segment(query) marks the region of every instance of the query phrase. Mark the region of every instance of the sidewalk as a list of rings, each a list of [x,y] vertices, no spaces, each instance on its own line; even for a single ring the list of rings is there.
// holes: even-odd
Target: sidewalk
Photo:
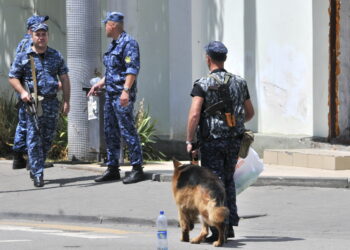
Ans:
[[[350,188],[350,170],[329,170],[309,168],[296,167],[277,165],[271,165],[265,164],[264,169],[257,181],[254,185],[257,186],[280,185],[285,186],[303,186],[320,187],[343,188]],[[150,162],[144,165],[144,169],[147,179],[155,181],[167,182],[171,182],[171,179],[173,171],[173,165],[172,161],[166,161],[162,162]],[[57,166],[74,169],[81,169],[101,173],[105,171],[106,167],[102,167],[97,164],[78,164],[74,165],[66,164],[54,164]],[[129,166],[121,167],[121,170],[127,173],[132,168]]]

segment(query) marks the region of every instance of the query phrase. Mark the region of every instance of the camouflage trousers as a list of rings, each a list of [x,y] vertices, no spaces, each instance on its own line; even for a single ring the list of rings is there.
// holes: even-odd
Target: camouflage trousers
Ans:
[[[110,95],[106,94],[106,99],[104,107],[104,126],[105,138],[107,149],[107,166],[119,166],[119,161],[121,146],[121,137],[128,146],[130,163],[134,166],[137,165],[141,166],[143,163],[142,150],[133,115],[134,103],[133,101],[129,101],[128,105],[124,107],[120,105],[120,95]]]
[[[27,151],[26,144],[27,126],[25,105],[21,102],[18,111],[18,122],[15,133],[14,140],[13,150],[17,152],[27,153],[25,152]]]
[[[37,130],[35,126],[33,116],[26,113],[27,129],[27,136],[26,143],[28,151],[28,155],[30,167],[32,174],[36,176],[42,174],[44,169],[44,165],[47,155],[48,151],[50,150],[51,146],[55,133],[57,124],[59,107],[59,102],[56,98],[54,99],[44,99],[42,102],[43,115],[38,118],[40,134]]]
[[[236,197],[236,193],[234,180],[233,176],[235,168],[238,158],[238,154],[240,147],[241,140],[226,139],[224,140],[215,140],[207,141],[203,142],[200,149],[201,157],[201,166],[209,169],[216,175],[217,175],[224,185],[226,193],[226,204],[229,209],[230,213],[229,218],[229,223],[234,226],[238,226],[239,218],[237,212]]]

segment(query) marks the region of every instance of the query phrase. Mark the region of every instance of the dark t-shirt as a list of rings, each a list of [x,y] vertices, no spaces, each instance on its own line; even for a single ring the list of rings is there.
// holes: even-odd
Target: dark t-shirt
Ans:
[[[193,87],[192,92],[191,90],[191,95],[192,97],[197,96],[204,98],[205,98],[205,93],[201,87],[200,85],[196,84]],[[224,69],[216,69],[218,70],[214,70],[210,73],[223,72],[221,71],[226,72],[228,72]],[[248,92],[246,98],[246,100],[250,99],[250,95],[248,90],[247,90]]]

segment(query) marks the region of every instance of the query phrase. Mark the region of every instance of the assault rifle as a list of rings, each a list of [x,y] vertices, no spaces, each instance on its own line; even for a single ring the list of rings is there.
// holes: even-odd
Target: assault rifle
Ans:
[[[39,122],[37,110],[35,100],[31,94],[30,90],[27,83],[26,82],[24,83],[26,91],[29,93],[30,97],[30,101],[26,103],[25,102],[26,108],[26,112],[30,115],[32,116],[34,123],[36,129],[40,136]]]

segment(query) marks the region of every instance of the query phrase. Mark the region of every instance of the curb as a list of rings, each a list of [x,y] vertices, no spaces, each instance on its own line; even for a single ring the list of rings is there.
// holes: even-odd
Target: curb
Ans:
[[[349,183],[350,179],[345,177],[335,177],[331,178],[325,177],[286,177],[278,176],[274,177],[270,176],[262,176],[264,177],[259,177],[257,181],[252,186],[299,186],[310,187],[333,188],[349,188]]]
[[[309,187],[332,188],[350,188],[350,178],[346,177],[315,177],[293,176],[260,176],[257,180],[252,186],[300,186]],[[149,171],[145,171],[145,180],[150,180],[160,182],[172,182],[172,174],[168,174],[153,172]],[[105,168],[100,168],[78,165],[54,164],[60,167],[64,167],[72,169],[81,170],[85,170],[99,173],[104,172]],[[131,172],[129,171],[125,171],[125,177]]]
[[[140,224],[144,225],[155,226],[156,217],[154,220],[141,218],[123,217],[92,216],[78,215],[71,215],[37,214],[27,213],[5,212],[1,212],[0,217],[2,219],[19,219],[47,221],[73,222],[89,223],[108,224],[113,224],[117,223],[122,224]],[[178,225],[178,221],[174,219],[168,219],[168,226],[177,227]]]

